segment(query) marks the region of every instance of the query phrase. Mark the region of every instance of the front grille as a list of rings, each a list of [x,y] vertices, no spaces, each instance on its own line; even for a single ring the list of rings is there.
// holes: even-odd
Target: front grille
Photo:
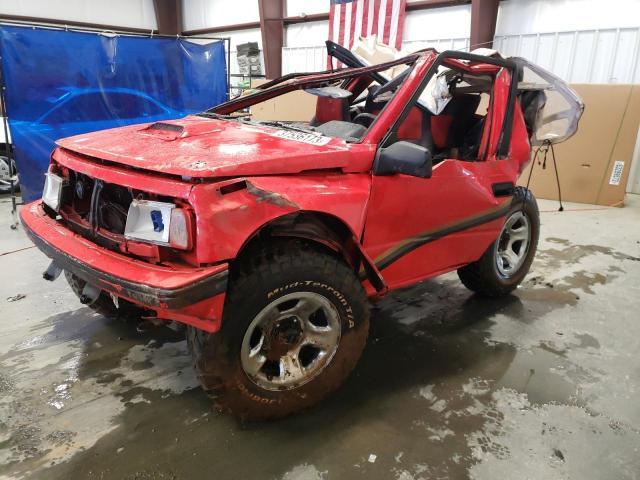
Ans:
[[[180,208],[189,208],[181,198],[162,195],[108,182],[74,170],[54,160],[50,166],[50,172],[64,178],[60,208],[56,212],[44,205],[45,212],[70,230],[100,246],[130,257],[154,264],[195,266],[199,265],[197,257],[193,252],[179,249],[136,238],[125,238],[124,234],[129,208],[134,199],[139,202],[145,200],[175,204]]]
[[[124,234],[129,207],[134,198],[138,200],[152,200],[168,202],[173,202],[172,198],[149,193],[106,182],[66,168],[61,172],[67,180],[61,204],[60,213],[68,228],[102,246],[116,251],[123,252],[125,243]]]
[[[110,184],[103,184],[98,205],[96,222],[98,226],[116,234],[124,234],[128,210],[133,197],[131,192],[127,189],[121,186]]]
[[[62,207],[69,213],[88,223],[94,231],[98,229],[103,229],[114,234],[120,235],[124,234],[128,209],[133,198],[134,192],[128,188],[94,179],[86,175],[69,170],[67,193],[64,198]],[[138,198],[144,198],[144,194],[137,192]]]

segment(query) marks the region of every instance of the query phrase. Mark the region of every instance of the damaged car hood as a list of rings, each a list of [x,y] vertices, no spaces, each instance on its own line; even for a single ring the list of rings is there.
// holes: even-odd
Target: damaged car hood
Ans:
[[[230,176],[299,173],[304,171],[323,169],[341,169],[346,172],[367,171],[370,167],[373,150],[370,145],[350,144],[341,139],[231,120],[210,119],[196,116],[188,116],[183,119],[131,126],[89,133],[58,140],[57,144],[62,148],[84,155],[141,169],[188,177],[226,177]]]

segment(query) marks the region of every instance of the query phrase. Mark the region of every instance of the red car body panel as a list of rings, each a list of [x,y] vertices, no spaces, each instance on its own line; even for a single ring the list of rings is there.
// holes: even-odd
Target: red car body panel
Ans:
[[[360,153],[368,149],[363,145],[347,144],[344,140],[333,138],[325,145],[320,146],[297,142],[275,136],[281,130],[274,127],[262,127],[227,121],[188,116],[182,119],[162,122],[162,124],[177,127],[178,131],[171,131],[151,129],[149,125],[137,125],[90,133],[62,139],[57,142],[59,146],[84,155],[122,164],[139,169],[179,176],[198,178],[227,177],[249,175],[295,174],[310,170],[327,169],[340,169],[345,172],[363,172],[370,169],[370,158]]]
[[[208,267],[187,268],[176,266],[161,266],[127,257],[98,246],[80,235],[74,233],[46,214],[40,202],[33,202],[23,208],[20,213],[23,223],[28,226],[28,234],[40,248],[46,251],[62,252],[70,263],[62,263],[64,267],[81,264],[104,274],[96,278],[96,285],[103,290],[141,306],[154,308],[158,318],[179,320],[209,331],[215,331],[219,328],[224,300],[224,293],[190,303],[179,301],[173,308],[170,302],[174,300],[171,296],[153,298],[142,289],[133,290],[128,288],[127,284],[141,285],[149,289],[180,292],[186,288],[217,276],[226,275],[228,268],[227,262]]]
[[[255,177],[235,179],[218,184],[200,185],[194,188],[190,199],[191,205],[196,205],[198,246],[207,252],[210,261],[235,258],[242,247],[257,231],[274,220],[298,211],[319,212],[335,217],[345,224],[359,238],[364,225],[364,218],[370,190],[371,176],[367,174],[315,174],[289,177],[277,176]],[[221,193],[220,189],[236,183],[244,183],[245,187],[227,194]],[[213,237],[216,241],[210,242]]]
[[[104,181],[157,194],[168,195],[184,200],[194,209],[196,220],[195,264],[208,264],[234,258],[244,243],[262,226],[277,218],[299,210],[323,212],[338,218],[347,225],[358,238],[362,232],[371,182],[371,174],[312,173],[296,176],[242,177],[220,182],[192,184],[170,178],[156,176],[144,171],[134,171],[117,166],[97,164],[70,151],[57,149],[52,158],[60,165]],[[247,187],[225,194],[225,186],[245,182]],[[373,150],[367,146],[358,146],[370,163],[373,156]]]
[[[494,86],[493,99],[487,113],[487,123],[492,122],[492,128],[485,128],[479,151],[486,152],[486,160],[473,162],[451,159],[446,159],[434,167],[432,177],[427,179],[404,175],[374,176],[363,244],[367,253],[381,269],[381,273],[390,289],[402,287],[455,269],[478,259],[498,235],[503,221],[502,217],[420,245],[420,237],[429,237],[429,233],[510,204],[511,198],[496,197],[491,187],[495,184],[514,182],[529,157],[529,146],[522,116],[518,109],[515,116],[519,119],[512,137],[520,137],[508,159],[497,160],[496,154],[511,85],[509,72],[504,70],[498,73]],[[413,240],[417,246],[386,266],[397,250],[407,246]]]
[[[435,165],[431,179],[405,175],[372,175],[372,165],[379,146],[422,83],[438,56],[434,50],[412,56],[413,68],[396,94],[386,105],[358,144],[331,137],[325,145],[314,145],[278,136],[279,128],[191,116],[159,125],[138,125],[62,139],[52,157],[55,171],[68,169],[116,185],[176,199],[177,204],[193,213],[195,237],[193,250],[174,253],[175,261],[163,261],[156,245],[146,254],[139,242],[120,239],[120,253],[110,251],[67,229],[64,225],[44,213],[39,200],[23,208],[21,218],[32,239],[50,256],[87,267],[89,278],[98,280],[102,289],[155,311],[157,317],[180,321],[213,333],[220,328],[226,287],[218,283],[207,298],[197,285],[217,279],[225,283],[228,267],[255,235],[273,222],[301,211],[334,219],[345,227],[367,266],[383,280],[376,286],[363,278],[368,293],[372,296],[428,278],[477,260],[497,236],[511,202],[511,196],[496,194],[495,185],[514,185],[530,156],[529,134],[517,101],[514,106],[509,155],[497,155],[504,119],[510,97],[511,77],[508,70],[492,64],[472,64],[447,57],[442,64],[465,71],[495,76],[493,92],[480,147],[485,160],[471,161],[446,159]],[[297,88],[309,80],[320,84],[328,79],[347,78],[349,71],[371,72],[372,67],[293,79],[265,91],[219,106],[215,112],[223,114]],[[413,111],[402,126],[402,134],[415,136],[419,116]],[[176,301],[173,292],[188,286],[193,290]],[[438,131],[439,141],[444,142],[445,131]],[[145,261],[129,255],[149,256]],[[143,296],[152,291],[152,301]],[[438,129],[446,129],[445,121]]]

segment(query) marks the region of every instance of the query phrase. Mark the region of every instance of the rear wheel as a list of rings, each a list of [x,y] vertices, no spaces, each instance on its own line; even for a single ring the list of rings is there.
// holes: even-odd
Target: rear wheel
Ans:
[[[536,252],[539,234],[539,213],[535,198],[531,192],[521,187],[517,187],[511,209],[507,215],[506,220],[496,241],[492,243],[479,260],[459,269],[458,274],[463,284],[471,290],[484,296],[495,297],[505,295],[514,290],[522,281],[528,272]]]
[[[262,420],[282,417],[316,404],[340,386],[355,366],[365,345],[368,331],[369,315],[366,295],[354,272],[337,257],[298,241],[274,243],[259,253],[254,263],[235,273],[230,284],[221,331],[212,335],[189,326],[188,338],[198,376],[203,387],[220,409],[247,420]]]

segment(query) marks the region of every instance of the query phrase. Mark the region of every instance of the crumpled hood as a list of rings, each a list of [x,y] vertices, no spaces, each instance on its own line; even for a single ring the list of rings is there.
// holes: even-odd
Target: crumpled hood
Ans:
[[[80,135],[58,140],[57,144],[61,147],[81,154],[142,169],[188,177],[214,177],[298,173],[306,170],[329,169],[342,169],[346,172],[366,171],[371,165],[372,147],[368,145],[348,144],[341,139],[308,135],[293,131],[264,126],[257,126],[234,121],[211,119],[195,116],[189,116],[182,119],[117,128]]]

